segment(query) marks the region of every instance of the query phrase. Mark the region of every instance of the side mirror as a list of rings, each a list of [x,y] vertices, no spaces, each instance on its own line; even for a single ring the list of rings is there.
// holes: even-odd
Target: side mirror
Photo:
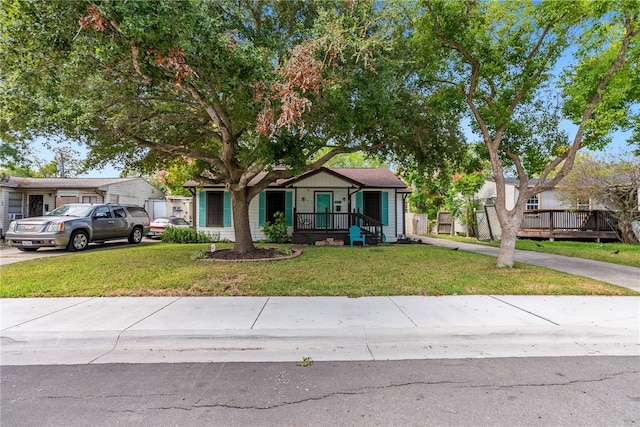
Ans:
[[[107,214],[103,212],[99,212],[94,215],[94,218],[106,218],[107,216]]]

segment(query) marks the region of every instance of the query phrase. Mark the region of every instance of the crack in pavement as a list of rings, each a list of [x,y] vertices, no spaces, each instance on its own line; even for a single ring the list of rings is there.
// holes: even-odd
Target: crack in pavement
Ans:
[[[483,388],[499,390],[534,387],[562,387],[613,380],[619,376],[640,374],[640,370],[612,373],[599,378],[574,380],[552,383],[522,383],[507,385],[494,385],[488,384],[472,385],[456,381],[420,381],[365,387],[348,391],[337,391],[317,396],[312,396],[300,399],[265,405],[236,405],[225,403],[200,403],[203,399],[198,399],[194,404],[186,406],[165,406],[148,408],[144,410],[174,410],[187,411],[205,408],[218,408],[244,410],[268,410],[310,402],[319,401],[338,396],[353,396],[375,391],[415,386],[428,386],[449,385],[474,389]],[[44,396],[28,400],[64,399],[83,400],[106,399],[149,397],[177,397],[172,393],[156,393],[154,394],[130,394],[75,396],[76,395]]]
[[[286,406],[315,401],[318,401],[337,396],[341,396],[360,395],[372,391],[411,386],[416,385],[431,385],[454,384],[460,384],[459,382],[443,381],[435,382],[413,382],[397,384],[393,384],[375,387],[366,387],[350,391],[338,391],[329,393],[319,396],[305,398],[297,400],[281,402],[276,404],[261,406],[244,406],[219,403],[205,404],[194,404],[190,407],[161,407],[152,409],[172,409],[187,410],[203,408],[221,408],[245,410],[266,410],[275,409]]]
[[[237,405],[221,403],[199,404],[200,399],[194,404],[190,406],[170,406],[151,408],[161,410],[174,410],[189,411],[194,409],[209,408],[218,408],[244,410],[269,410],[287,406],[322,400],[338,396],[348,396],[359,395],[374,391],[420,385],[430,386],[437,385],[457,385],[463,388],[477,388],[508,389],[526,387],[545,387],[568,386],[584,383],[600,382],[610,380],[620,376],[640,373],[640,371],[626,371],[612,374],[601,378],[576,380],[568,381],[563,383],[517,384],[498,386],[486,384],[478,385],[465,385],[461,382],[449,381],[435,381],[431,382],[421,381],[396,384],[374,387],[366,387],[350,391],[337,391],[318,396],[305,398],[262,406],[254,405]]]
[[[626,371],[609,374],[601,378],[572,380],[570,381],[554,383],[529,383],[523,384],[501,385],[485,385],[467,386],[470,388],[482,388],[505,389],[528,387],[558,387],[571,386],[577,384],[584,384],[600,382],[611,380],[624,375],[631,375],[640,373],[640,369],[636,371]]]

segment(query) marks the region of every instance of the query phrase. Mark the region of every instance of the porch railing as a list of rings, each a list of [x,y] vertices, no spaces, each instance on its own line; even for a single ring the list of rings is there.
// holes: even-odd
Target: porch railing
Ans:
[[[617,219],[612,216],[610,212],[594,210],[593,211],[585,210],[568,211],[564,210],[534,210],[532,211],[525,211],[521,225],[521,229],[536,230],[559,231],[579,231],[586,232],[591,231],[595,232],[606,231],[614,232],[617,228]]]
[[[324,212],[302,213],[294,212],[294,232],[348,232],[349,227],[353,225],[358,225],[364,232],[372,235],[381,241],[384,241],[383,228],[383,224],[379,221],[357,212],[346,213],[330,212]]]

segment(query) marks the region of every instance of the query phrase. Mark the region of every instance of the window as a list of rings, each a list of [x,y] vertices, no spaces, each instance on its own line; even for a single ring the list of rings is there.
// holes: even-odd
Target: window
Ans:
[[[109,207],[107,206],[101,206],[95,209],[94,216],[99,216],[105,218],[111,218],[111,212]]]
[[[126,218],[126,214],[123,208],[121,207],[116,207],[118,208],[114,208],[114,216],[117,218]]]
[[[537,194],[527,200],[526,205],[526,210],[535,210],[539,209],[539,198]]]
[[[140,218],[148,217],[148,215],[145,209],[141,207],[133,206],[128,206],[127,209],[129,213],[132,217],[142,217]]]
[[[90,203],[95,204],[98,202],[97,197],[98,196],[82,196],[82,203]]]
[[[206,227],[223,227],[224,213],[223,196],[223,192],[206,192]]]
[[[23,215],[22,204],[23,199],[21,193],[13,192],[9,192],[8,209],[8,214],[18,214]]]
[[[274,216],[276,212],[285,213],[285,191],[267,191],[266,194],[266,221],[273,224],[275,219]]]

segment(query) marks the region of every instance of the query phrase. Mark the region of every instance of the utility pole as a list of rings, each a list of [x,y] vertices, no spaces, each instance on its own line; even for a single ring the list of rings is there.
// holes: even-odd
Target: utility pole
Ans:
[[[62,152],[60,152],[60,161],[58,164],[58,169],[61,178],[65,178],[65,165],[64,160],[65,162],[64,153]]]

